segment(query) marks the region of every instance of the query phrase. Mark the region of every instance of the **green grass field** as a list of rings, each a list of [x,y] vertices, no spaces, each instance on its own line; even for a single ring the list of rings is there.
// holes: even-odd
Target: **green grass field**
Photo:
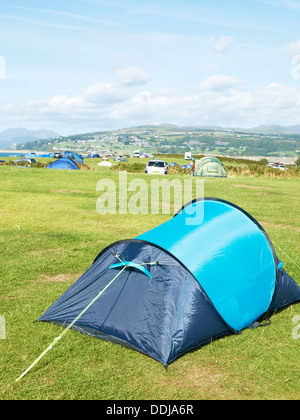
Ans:
[[[62,331],[61,327],[35,321],[92,263],[97,254],[107,245],[120,239],[133,238],[169,219],[173,214],[145,215],[100,215],[96,210],[96,202],[99,194],[96,190],[97,182],[104,177],[118,181],[118,172],[98,167],[91,161],[93,170],[71,171],[60,171],[31,168],[0,167],[1,220],[0,255],[0,315],[6,320],[6,339],[0,339],[0,399],[71,399],[139,400],[259,399],[300,399],[299,355],[300,340],[292,338],[293,318],[300,313],[300,305],[296,304],[276,313],[269,327],[246,330],[240,335],[225,337],[188,353],[173,362],[166,372],[163,366],[151,358],[126,348],[71,331],[17,384],[16,379]],[[243,208],[255,217],[267,231],[281,260],[285,262],[285,270],[299,283],[300,195],[299,177],[289,179],[237,176],[224,179],[205,179],[205,196],[216,197],[230,201]],[[151,176],[138,174],[140,178],[150,182]],[[133,180],[136,174],[128,174],[128,181]]]

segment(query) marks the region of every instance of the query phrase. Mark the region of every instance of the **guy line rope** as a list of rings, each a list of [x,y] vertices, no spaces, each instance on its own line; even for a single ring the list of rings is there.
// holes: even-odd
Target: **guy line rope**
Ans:
[[[95,302],[105,291],[117,278],[127,267],[125,264],[124,266],[114,278],[106,285],[104,289],[100,291],[96,297],[84,308],[81,312],[63,331],[60,335],[53,340],[53,341],[41,354],[16,380],[17,383],[20,380],[38,363],[53,347],[67,332],[82,316]]]

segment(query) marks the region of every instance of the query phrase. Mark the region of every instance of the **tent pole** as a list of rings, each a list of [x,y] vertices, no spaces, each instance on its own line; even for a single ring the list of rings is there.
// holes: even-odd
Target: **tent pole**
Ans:
[[[128,266],[124,266],[116,276],[107,284],[103,290],[98,293],[98,294],[67,327],[64,330],[60,335],[53,340],[53,341],[41,354],[16,380],[17,383],[20,379],[21,379],[40,361],[53,347],[66,333],[81,317],[95,302],[105,291],[117,278],[127,267]]]

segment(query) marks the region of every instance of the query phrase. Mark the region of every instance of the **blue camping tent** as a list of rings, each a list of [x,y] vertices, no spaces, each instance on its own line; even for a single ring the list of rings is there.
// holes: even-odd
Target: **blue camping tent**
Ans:
[[[82,155],[79,154],[74,152],[69,151],[65,151],[63,155],[63,158],[68,158],[73,160],[77,162],[84,163],[84,159],[83,159]]]
[[[101,156],[97,153],[90,153],[92,154],[88,154],[87,158],[101,158]]]
[[[47,165],[45,168],[52,169],[61,169],[68,170],[66,169],[75,170],[79,170],[79,168],[77,164],[72,160],[68,158],[61,158]]]
[[[292,278],[284,271],[267,234],[258,222],[244,210],[231,203],[213,198],[205,198],[188,203],[172,219],[134,239],[122,240],[110,245],[100,252],[92,265],[38,320],[69,327],[98,338],[118,343],[151,356],[166,366],[183,353],[221,336],[237,333],[248,327],[252,328],[268,317],[276,310],[300,299],[300,288]]]

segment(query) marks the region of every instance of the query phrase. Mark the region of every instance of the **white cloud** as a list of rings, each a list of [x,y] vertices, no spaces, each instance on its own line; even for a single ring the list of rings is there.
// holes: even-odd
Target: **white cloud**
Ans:
[[[201,83],[200,88],[202,90],[222,90],[235,87],[241,85],[242,81],[231,76],[220,74],[219,75],[215,75],[208,78]]]
[[[291,88],[277,83],[272,83],[259,90],[251,91],[244,86],[241,81],[230,76],[216,75],[204,80],[201,84],[201,88],[189,94],[181,94],[169,89],[161,89],[156,91],[144,90],[132,95],[129,89],[123,91],[120,86],[110,83],[101,83],[90,86],[80,95],[76,96],[61,95],[55,96],[47,100],[34,100],[21,104],[8,104],[2,110],[2,123],[34,122],[41,125],[51,122],[52,126],[59,131],[59,126],[68,126],[82,132],[95,128],[95,130],[119,128],[132,125],[150,124],[167,122],[184,125],[199,125],[204,124],[248,127],[271,123],[276,123],[285,125],[298,123],[300,111],[300,87]]]
[[[219,90],[213,89],[201,90],[190,95],[166,94],[159,92],[142,91],[136,95],[128,102],[117,104],[113,111],[113,117],[128,121],[132,124],[137,124],[159,122],[170,122],[185,125],[199,125],[204,124],[249,127],[266,123],[293,124],[297,123],[300,110],[300,88],[289,88],[283,85],[271,84],[262,89],[251,92],[238,84],[231,88]]]
[[[106,105],[125,100],[127,97],[127,93],[119,86],[112,83],[97,83],[88,87],[85,92],[83,96],[86,101],[92,103],[96,103]]]
[[[282,49],[288,54],[288,56],[291,58],[297,55],[300,55],[300,38],[299,40],[291,43]]]
[[[276,110],[284,112],[287,110],[294,110],[300,107],[300,93],[299,89],[293,88],[289,88],[281,84],[275,83],[271,83],[264,88],[259,91],[261,97],[262,103],[267,102],[266,105],[272,107],[272,110],[276,112]]]
[[[116,80],[121,84],[127,86],[136,86],[146,84],[150,79],[150,78],[147,72],[139,68],[130,66],[126,68],[117,70],[115,73]]]
[[[90,86],[79,96],[58,95],[46,100],[32,100],[25,103],[17,104],[8,104],[3,107],[3,113],[13,121],[23,121],[27,119],[30,121],[38,121],[42,124],[44,120],[51,120],[55,123],[60,122],[79,124],[81,120],[94,120],[99,119],[99,113],[101,113],[101,118],[108,118],[112,108],[115,104],[128,99],[128,93],[121,89],[119,86],[112,83],[98,83]]]
[[[214,36],[209,39],[209,45],[214,52],[218,54],[227,51],[229,48],[234,42],[234,38],[230,36],[222,36],[218,37]]]

